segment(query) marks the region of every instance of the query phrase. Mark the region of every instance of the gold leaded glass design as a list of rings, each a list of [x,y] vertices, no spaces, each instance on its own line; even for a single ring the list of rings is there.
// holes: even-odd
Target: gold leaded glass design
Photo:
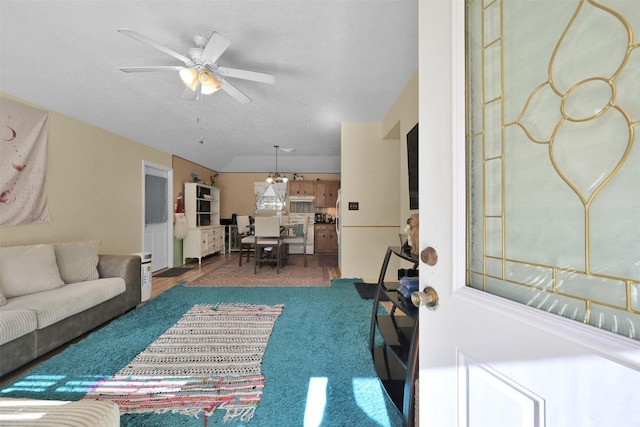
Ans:
[[[640,143],[638,136],[640,121],[640,1],[540,0],[467,0],[467,108],[468,240],[467,285],[635,339],[640,339]]]

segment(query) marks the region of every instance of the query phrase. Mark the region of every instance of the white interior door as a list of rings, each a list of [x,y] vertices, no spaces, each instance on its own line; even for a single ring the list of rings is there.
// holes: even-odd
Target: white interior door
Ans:
[[[173,266],[173,212],[171,191],[172,185],[172,169],[144,161],[143,202],[143,222],[144,232],[143,251],[152,253],[152,272]]]
[[[640,396],[639,286],[637,234],[640,227],[638,179],[640,156],[633,132],[640,120],[638,75],[640,67],[638,40],[624,39],[628,28],[640,35],[640,2],[608,1],[609,10],[587,1],[496,0],[492,2],[427,0],[420,2],[420,248],[433,247],[439,256],[435,265],[420,264],[420,288],[433,287],[440,297],[436,309],[420,307],[420,364],[419,413],[421,426],[506,426],[640,426],[640,414],[636,409]],[[465,9],[483,24],[474,30],[480,55],[470,62],[469,74],[481,100],[470,106],[471,122],[477,119],[481,130],[470,135],[468,141],[484,140],[482,150],[467,150],[465,112]],[[607,60],[600,56],[575,72],[558,72],[580,54],[581,49],[598,46],[609,33],[618,36],[605,50],[623,59],[607,71],[620,74],[606,85],[617,85],[617,98],[598,85],[602,80],[588,78]],[[553,107],[542,108],[531,98],[512,98],[513,91],[535,91],[528,81],[539,77],[552,79],[563,96]],[[527,181],[530,171],[562,171],[546,186],[515,192],[512,188]],[[516,125],[510,112],[518,101],[537,114]],[[543,147],[539,156],[515,154],[513,140],[519,138],[526,149]],[[548,53],[527,41],[547,38],[560,47]],[[466,154],[478,161],[469,177],[469,194],[465,177]],[[506,55],[518,33],[517,68]],[[559,40],[569,41],[580,20],[587,20],[568,50]],[[606,135],[606,149],[597,153],[591,137]],[[551,122],[551,132],[534,143],[530,137]],[[524,196],[531,196],[534,202],[523,215],[517,213]],[[574,114],[588,108],[583,121],[562,120],[562,115]],[[621,128],[629,136],[619,151],[614,134]],[[565,156],[572,141],[583,142],[572,156]],[[551,100],[555,92],[546,86],[536,92]],[[611,27],[590,35],[598,20]],[[570,203],[586,215],[566,215]],[[577,132],[569,142],[561,140],[567,130]],[[479,58],[486,68],[475,74],[474,70]],[[602,226],[595,216],[612,215]],[[621,162],[610,157],[611,151],[620,152]],[[548,230],[538,228],[542,220],[550,222]],[[582,251],[573,251],[575,242],[582,242]],[[570,79],[581,81],[571,90]],[[615,216],[622,205],[627,214]],[[551,261],[534,261],[554,257],[558,266]],[[619,232],[623,224],[629,228],[626,233]],[[578,125],[588,125],[580,133]],[[556,236],[569,229],[569,235]],[[491,139],[501,142],[492,147]],[[477,107],[483,112],[474,116]]]

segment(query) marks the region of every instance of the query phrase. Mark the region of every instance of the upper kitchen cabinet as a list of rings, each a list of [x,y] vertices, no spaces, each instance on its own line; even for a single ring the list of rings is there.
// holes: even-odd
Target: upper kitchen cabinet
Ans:
[[[289,196],[315,196],[315,181],[302,181],[289,181],[288,186],[289,184]]]
[[[340,181],[327,181],[327,207],[335,207],[337,202],[338,194],[340,187]]]
[[[316,181],[315,196],[315,207],[335,207],[337,201],[338,191],[340,187],[340,181]]]
[[[324,181],[320,180],[312,181],[306,181],[289,181],[289,196],[314,196],[315,207],[319,208],[330,207],[335,207],[337,199],[338,191],[340,187],[340,181]]]
[[[315,181],[315,207],[324,207],[328,206],[327,203],[327,182],[323,181]]]

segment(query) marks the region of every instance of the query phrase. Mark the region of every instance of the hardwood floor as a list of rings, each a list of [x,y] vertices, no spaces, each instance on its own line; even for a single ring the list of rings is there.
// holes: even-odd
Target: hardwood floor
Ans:
[[[174,286],[184,281],[192,281],[205,274],[215,270],[231,258],[237,259],[239,252],[234,252],[221,255],[214,255],[203,259],[199,266],[197,261],[176,267],[191,267],[191,270],[179,276],[173,277],[153,277],[152,282],[152,287],[151,298],[154,298]],[[327,267],[330,279],[337,279],[341,277],[340,271],[338,267]],[[318,253],[313,255],[308,255],[308,257],[319,257]],[[335,254],[321,254],[324,256],[331,256]],[[335,255],[337,265],[337,252]]]
[[[230,257],[237,257],[237,253],[230,253],[232,254],[218,255],[214,255],[203,259],[200,265],[197,261],[178,266],[176,267],[189,267],[192,269],[186,273],[179,276],[171,277],[158,277],[154,276],[152,279],[152,286],[151,299],[156,297],[182,281],[192,281],[205,274],[215,270],[217,268],[228,261]]]

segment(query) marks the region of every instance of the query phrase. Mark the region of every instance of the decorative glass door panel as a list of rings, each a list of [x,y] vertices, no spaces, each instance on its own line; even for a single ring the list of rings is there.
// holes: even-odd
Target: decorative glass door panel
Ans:
[[[548,2],[513,0],[480,1],[468,0],[467,5],[467,57],[468,117],[467,121],[468,225],[467,285],[635,339],[640,341],[640,148],[637,134],[640,127],[640,2],[624,0],[602,2],[574,0]]]

